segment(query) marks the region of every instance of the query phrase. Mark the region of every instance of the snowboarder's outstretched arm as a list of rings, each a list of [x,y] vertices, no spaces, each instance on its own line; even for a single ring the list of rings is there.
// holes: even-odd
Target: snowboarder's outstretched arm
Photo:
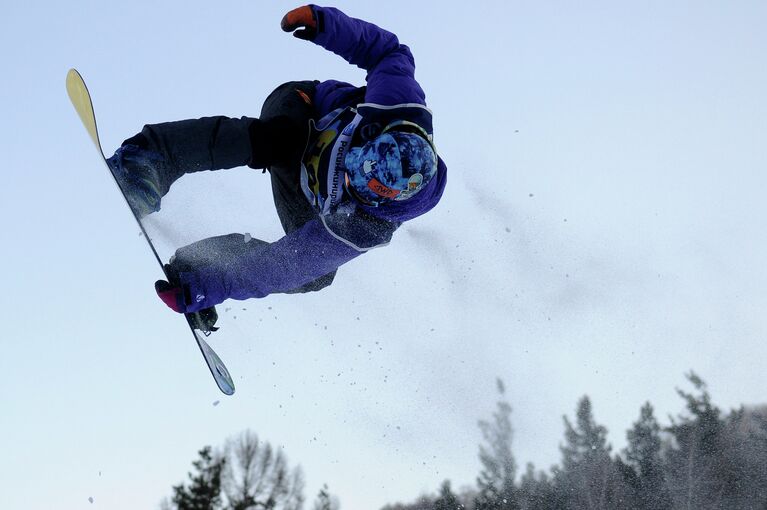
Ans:
[[[409,47],[400,43],[396,35],[371,23],[348,16],[336,8],[316,6],[312,4],[292,10],[283,19],[282,26],[283,30],[290,31],[300,27],[304,27],[293,34],[300,38],[310,40],[316,44],[340,56],[349,62],[367,71],[367,88],[365,102],[383,105],[390,105],[410,103],[425,104],[425,94],[415,79],[415,62]]]

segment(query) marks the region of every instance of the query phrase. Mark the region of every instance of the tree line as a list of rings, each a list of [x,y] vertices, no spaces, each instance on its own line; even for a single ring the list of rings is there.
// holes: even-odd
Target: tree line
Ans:
[[[498,382],[500,398],[491,420],[478,422],[484,440],[479,452],[481,468],[474,487],[455,494],[449,481],[444,481],[438,494],[422,496],[414,503],[387,505],[383,510],[695,510],[767,510],[767,408],[751,409],[741,408],[725,414],[714,404],[704,381],[693,372],[686,376],[693,387],[693,392],[676,391],[685,403],[684,411],[665,426],[661,426],[649,401],[641,407],[638,418],[627,432],[627,447],[614,453],[607,439],[608,430],[596,422],[590,399],[586,395],[578,401],[574,420],[564,416],[564,441],[560,444],[561,462],[547,471],[538,471],[529,462],[519,478],[512,447],[511,407],[505,399],[503,384]]]
[[[172,497],[164,499],[160,506],[161,510],[252,510],[256,509],[301,510],[304,504],[304,475],[300,466],[291,468],[283,451],[274,447],[268,442],[260,440],[254,432],[247,430],[237,436],[227,439],[223,448],[215,450],[210,446],[203,447],[198,453],[198,459],[193,462],[193,471],[188,473],[186,483],[182,482],[172,488]],[[315,504],[316,510],[337,510],[337,503],[324,486],[318,495]]]
[[[726,413],[713,404],[707,385],[692,371],[686,376],[693,388],[690,392],[676,389],[684,404],[684,411],[663,427],[655,416],[653,405],[648,402],[641,407],[638,418],[627,432],[625,449],[614,453],[609,441],[607,429],[596,421],[590,399],[586,395],[578,401],[574,418],[563,416],[564,432],[560,463],[547,471],[539,470],[530,462],[521,474],[513,453],[512,408],[507,399],[502,381],[497,382],[499,397],[492,417],[478,422],[482,438],[478,453],[481,468],[473,485],[456,492],[450,480],[443,481],[436,494],[422,495],[413,502],[388,504],[382,510],[723,510],[767,510],[767,408],[739,408]],[[254,433],[247,431],[229,441],[218,454],[209,447],[201,449],[186,482],[173,487],[173,495],[160,506],[165,510],[301,510],[305,505],[303,475],[300,467],[290,469],[282,451],[260,441]],[[339,500],[324,486],[312,503],[313,510],[340,510]]]

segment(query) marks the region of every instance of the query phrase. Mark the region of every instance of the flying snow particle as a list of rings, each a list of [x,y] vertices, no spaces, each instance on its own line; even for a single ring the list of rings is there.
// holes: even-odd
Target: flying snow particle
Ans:
[[[88,499],[89,503],[93,504],[94,502],[94,501],[93,497],[89,497]]]
[[[215,400],[217,401],[214,401],[212,405],[214,406],[214,407],[219,405],[220,404],[220,400]]]

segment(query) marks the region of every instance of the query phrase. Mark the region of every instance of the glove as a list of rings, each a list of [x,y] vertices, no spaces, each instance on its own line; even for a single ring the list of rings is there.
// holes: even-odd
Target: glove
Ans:
[[[307,5],[292,10],[285,15],[281,21],[281,27],[284,32],[292,32],[296,30],[293,34],[297,38],[305,40],[313,40],[317,34],[317,19],[312,8]],[[295,29],[302,28],[299,30]]]
[[[155,289],[158,295],[163,302],[174,311],[180,313],[187,313],[187,309],[183,289],[164,280],[159,280],[155,282]],[[206,336],[211,333],[219,329],[215,327],[218,317],[215,307],[212,306],[187,315],[193,328],[202,331]]]
[[[155,282],[155,290],[162,301],[175,312],[182,313],[186,313],[186,303],[183,290],[180,286],[175,286],[164,280],[159,280]]]

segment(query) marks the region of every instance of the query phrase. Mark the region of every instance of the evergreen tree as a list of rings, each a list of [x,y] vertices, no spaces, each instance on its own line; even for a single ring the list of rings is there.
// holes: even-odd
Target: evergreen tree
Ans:
[[[663,510],[671,508],[671,500],[666,483],[661,455],[661,447],[660,426],[655,418],[652,405],[648,402],[641,408],[639,419],[627,433],[628,446],[625,451],[628,466],[632,471],[621,470],[624,475],[624,479],[633,489],[637,509],[654,510]]]
[[[449,480],[445,480],[440,489],[440,495],[434,502],[433,506],[434,510],[460,510],[463,508],[456,495],[452,492],[451,485]]]
[[[669,487],[674,507],[679,508],[693,508],[701,510],[721,508],[724,503],[737,489],[737,472],[725,450],[725,423],[721,416],[721,411],[713,405],[705,383],[692,371],[687,377],[697,392],[695,394],[677,390],[678,394],[685,400],[688,415],[680,416],[668,429],[674,440],[673,445],[666,452]]]
[[[324,484],[322,489],[319,492],[314,504],[314,510],[339,510],[340,506],[338,499],[331,495],[329,492],[327,484]]]
[[[525,472],[522,476],[517,494],[520,510],[551,510],[557,508],[557,501],[553,484],[549,477],[542,471],[537,474],[532,463],[528,463]]]
[[[498,378],[497,387],[500,397],[496,410],[491,421],[480,421],[479,425],[485,444],[481,445],[479,455],[482,468],[477,483],[479,492],[475,501],[476,510],[515,510],[519,508],[516,498],[514,481],[516,469],[516,465],[511,448],[513,436],[513,430],[510,419],[511,407],[505,398],[505,388],[503,382]]]
[[[408,504],[398,503],[385,505],[381,510],[434,510],[435,500],[431,496],[425,495],[421,495],[415,502]]]
[[[722,441],[724,449],[735,471],[734,475],[737,489],[724,500],[724,507],[736,509],[750,509],[754,508],[767,509],[767,424],[766,415],[755,409],[747,409],[743,407],[729,414],[725,421],[724,437]]]
[[[173,493],[172,502],[178,510],[217,510],[221,508],[221,476],[226,460],[213,455],[211,447],[207,446],[199,451],[199,459],[192,464],[197,473],[188,473],[190,483],[188,487],[182,483],[173,487]]]
[[[617,466],[610,458],[611,447],[607,442],[607,429],[594,421],[590,399],[585,395],[579,402],[576,415],[576,422],[574,426],[564,416],[565,430],[565,445],[560,447],[562,454],[562,467],[557,474],[557,491],[560,497],[559,505],[563,505],[567,508],[590,510],[610,510],[627,507],[627,491],[619,474]]]
[[[748,499],[744,503],[744,507],[767,509],[767,406],[763,406],[759,409],[744,410],[742,423],[736,424],[740,427],[740,434],[747,439],[740,442],[743,461],[741,465],[748,471],[748,481],[743,490]]]

